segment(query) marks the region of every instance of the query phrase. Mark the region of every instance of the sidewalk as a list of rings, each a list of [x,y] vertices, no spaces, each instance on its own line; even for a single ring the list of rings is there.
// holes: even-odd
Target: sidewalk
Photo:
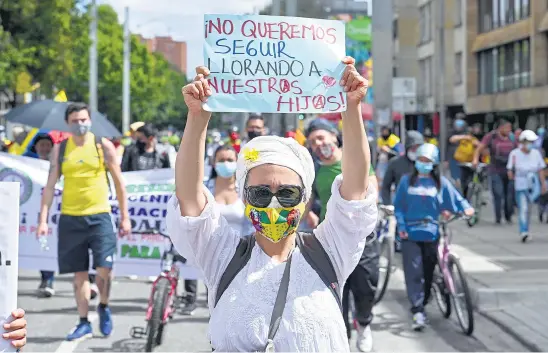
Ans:
[[[533,239],[525,244],[521,243],[517,228],[517,217],[514,216],[515,225],[494,225],[492,205],[488,204],[483,210],[482,219],[473,229],[462,223],[454,225],[454,250],[459,254],[463,266],[468,275],[469,285],[473,288],[477,309],[479,313],[498,325],[532,351],[541,352],[548,351],[548,224],[539,224],[535,206],[532,216],[531,234]]]

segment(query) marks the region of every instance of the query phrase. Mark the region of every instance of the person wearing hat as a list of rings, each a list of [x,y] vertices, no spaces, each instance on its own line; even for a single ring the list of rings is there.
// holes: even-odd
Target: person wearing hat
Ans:
[[[429,298],[435,268],[437,264],[437,256],[439,240],[439,228],[436,222],[442,214],[462,212],[468,216],[472,216],[475,212],[466,199],[462,197],[449,180],[439,174],[439,164],[440,160],[438,147],[431,144],[423,144],[417,149],[413,172],[402,177],[398,185],[394,202],[397,225],[402,244],[402,256],[407,295],[411,305],[412,321],[413,330],[420,331],[426,326],[425,306]],[[434,223],[423,222],[427,218],[432,219]]]
[[[175,168],[176,192],[167,205],[166,225],[171,238],[178,252],[198,267],[207,286],[210,312],[209,337],[214,350],[225,352],[243,351],[284,352],[292,351],[321,352],[350,352],[340,304],[341,288],[356,266],[367,241],[375,238],[377,190],[369,183],[370,153],[361,113],[361,103],[365,96],[368,82],[357,72],[352,57],[342,60],[346,66],[340,83],[346,92],[347,110],[343,112],[345,149],[342,153],[342,175],[338,175],[331,186],[331,194],[324,220],[312,234],[304,235],[297,232],[306,204],[310,200],[315,173],[313,160],[308,150],[293,139],[274,136],[259,136],[249,141],[237,157],[236,188],[246,207],[246,215],[252,222],[255,232],[250,237],[242,237],[240,233],[228,226],[214,197],[204,184],[204,144],[211,113],[204,110],[203,105],[213,93],[208,83],[209,69],[199,66],[194,81],[182,89],[189,112]],[[328,272],[319,271],[319,262],[330,266],[321,268]],[[321,245],[313,247],[318,251],[309,251],[311,244]],[[229,267],[237,260],[238,267]]]
[[[530,239],[529,228],[529,222],[531,205],[542,194],[547,193],[547,183],[545,179],[544,170],[546,165],[539,150],[534,148],[534,144],[538,137],[532,130],[524,130],[519,137],[520,146],[511,151],[508,160],[507,166],[508,176],[510,180],[514,180],[515,195],[518,208],[519,232],[523,243]]]
[[[359,325],[358,329],[357,348],[361,351],[367,352],[372,350],[373,342],[370,324],[373,318],[372,309],[374,305],[375,293],[379,275],[378,268],[379,247],[376,237],[373,237],[366,245],[358,264],[346,282],[343,292],[343,312],[347,329],[348,339],[351,335],[351,328],[348,316],[348,302],[350,290],[352,291],[356,309],[356,318]],[[312,212],[304,213],[313,229],[326,218],[327,205],[332,195],[331,186],[336,178],[342,171],[342,156],[343,152],[337,127],[325,119],[316,119],[310,123],[306,133],[308,145],[319,164],[313,186],[315,190],[314,198],[308,204],[311,208],[316,196],[320,203],[320,213],[319,218]],[[370,167],[369,176],[369,185],[376,188],[377,181],[374,169]]]

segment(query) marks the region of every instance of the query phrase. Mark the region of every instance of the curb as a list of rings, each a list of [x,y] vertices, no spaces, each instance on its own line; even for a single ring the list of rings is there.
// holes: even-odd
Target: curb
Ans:
[[[525,347],[527,349],[531,352],[544,352],[544,350],[533,342],[525,338],[501,320],[497,319],[489,314],[488,312],[483,312],[479,310],[476,310],[477,313],[491,322],[497,326],[503,331]]]

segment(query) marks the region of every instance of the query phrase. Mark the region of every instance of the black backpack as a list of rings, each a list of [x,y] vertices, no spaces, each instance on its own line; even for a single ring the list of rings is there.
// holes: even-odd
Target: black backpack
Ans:
[[[321,244],[313,233],[304,233],[298,232],[296,237],[297,245],[308,264],[312,267],[332,293],[336,300],[342,314],[342,304],[339,292],[340,286],[335,270],[330,258]],[[234,255],[227,267],[220,280],[215,299],[214,305],[216,306],[223,294],[236,276],[245,266],[251,257],[252,251],[256,241],[254,235],[241,238]]]

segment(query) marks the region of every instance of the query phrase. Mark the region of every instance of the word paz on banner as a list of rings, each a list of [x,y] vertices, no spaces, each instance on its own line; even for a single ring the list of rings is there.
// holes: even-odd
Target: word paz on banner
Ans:
[[[205,15],[205,35],[204,60],[210,72],[209,83],[214,94],[203,107],[212,111],[259,111],[268,113],[281,112],[286,113],[307,112],[311,113],[344,111],[346,107],[346,97],[339,83],[345,66],[340,62],[345,53],[345,33],[344,24],[339,21],[334,21],[287,17],[223,15]]]

